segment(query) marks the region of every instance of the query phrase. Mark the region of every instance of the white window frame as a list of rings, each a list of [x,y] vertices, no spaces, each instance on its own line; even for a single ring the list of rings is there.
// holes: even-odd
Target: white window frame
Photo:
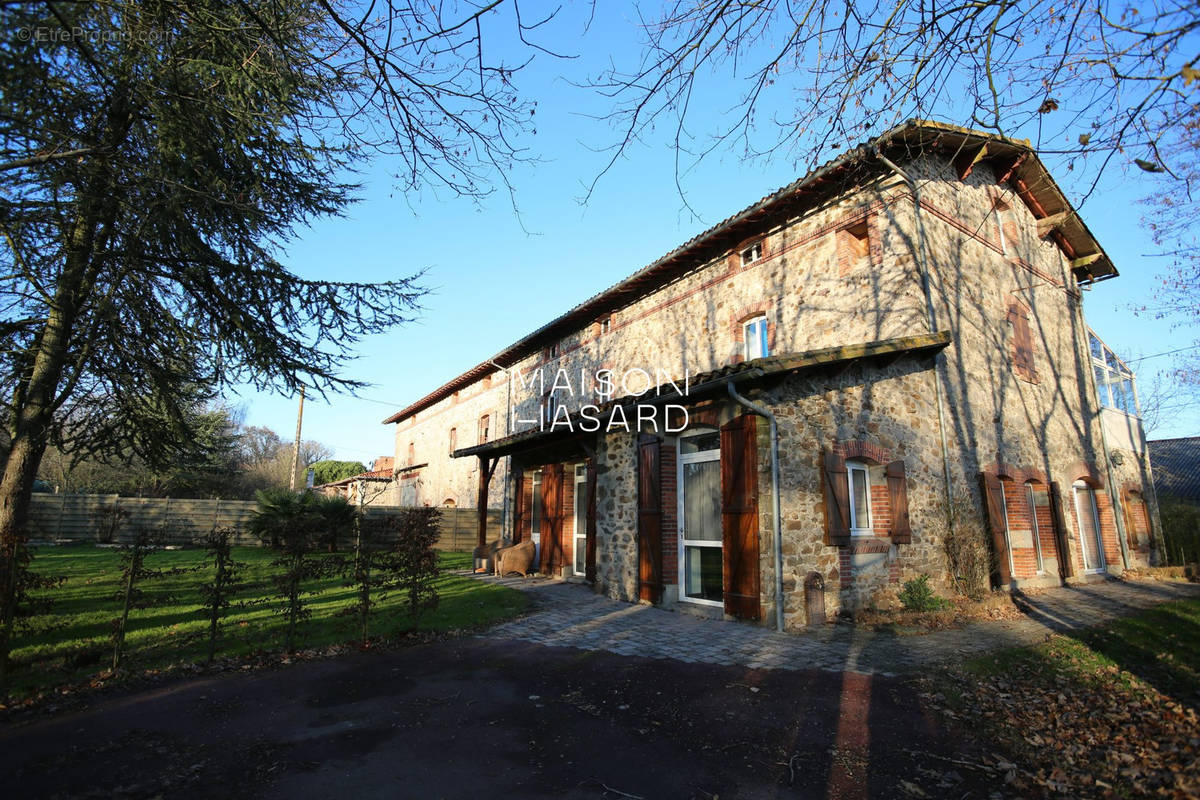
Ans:
[[[1036,556],[1037,574],[1041,575],[1045,573],[1044,557],[1040,540],[1040,529],[1037,517],[1037,506],[1035,496],[1036,491],[1033,483],[1026,482],[1025,486],[1026,492],[1026,501],[1029,509],[1031,529],[1033,536]]]
[[[746,267],[758,262],[763,258],[763,241],[759,240],[740,251],[741,266]]]
[[[1010,581],[1016,580],[1015,571],[1015,564],[1010,528],[1009,513],[1008,515],[1006,484],[1012,482],[1004,479],[1000,479],[1001,489],[1000,493],[1004,527],[1004,534],[1006,547]]]
[[[850,516],[850,534],[856,536],[874,535],[873,524],[873,515],[870,473],[870,466],[864,462],[852,461],[846,461],[848,489],[848,501]],[[855,506],[855,472],[861,473],[866,489],[867,515],[866,526],[858,526],[857,514]]]
[[[761,314],[744,321],[742,325],[743,341],[743,353],[746,361],[770,356],[769,326],[766,314]],[[751,347],[752,342],[763,351],[759,354],[753,354]],[[751,336],[752,330],[761,324],[761,334]]]
[[[720,461],[720,446],[712,449],[689,453],[683,453],[680,446],[677,451],[677,464],[676,468],[678,545],[677,550],[677,583],[680,601],[701,605],[724,608],[724,600],[716,601],[687,596],[686,551],[687,547],[714,547],[720,550],[723,546],[723,541],[693,540],[686,538],[685,520],[684,464],[712,461]],[[711,435],[714,431],[709,428],[701,428],[682,434],[679,438],[681,444],[683,439],[700,435]]]
[[[541,511],[540,492],[542,480],[542,474],[541,470],[537,470],[533,474],[532,482],[530,519],[531,529],[530,527],[531,538],[537,546],[540,544],[540,535]]]
[[[580,548],[586,549],[586,490],[587,476],[586,465],[576,465],[574,469],[573,545],[572,562],[574,568],[580,563],[579,558]],[[586,555],[583,570],[574,569],[572,574],[580,576],[586,575]]]
[[[1100,524],[1095,488],[1083,481],[1077,481],[1072,485],[1075,507],[1077,528],[1081,549],[1081,558],[1083,562],[1084,572],[1088,574],[1097,574],[1106,571],[1107,567]],[[1094,546],[1097,552],[1097,567],[1088,569],[1086,561],[1086,547],[1082,515],[1085,511],[1081,508],[1080,499],[1080,491],[1085,491],[1089,499],[1091,517],[1095,534]]]

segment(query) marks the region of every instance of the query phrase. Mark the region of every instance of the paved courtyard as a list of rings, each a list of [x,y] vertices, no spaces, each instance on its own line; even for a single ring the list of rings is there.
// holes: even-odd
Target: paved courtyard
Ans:
[[[529,592],[533,605],[529,614],[486,631],[484,637],[687,662],[772,669],[845,671],[891,675],[915,670],[925,665],[957,660],[1002,647],[1036,644],[1050,635],[1085,628],[1171,600],[1200,595],[1200,585],[1176,582],[1110,580],[1076,587],[1049,589],[1015,598],[1026,615],[1018,619],[972,623],[962,628],[915,635],[878,632],[839,623],[801,634],[780,634],[767,628],[735,622],[705,619],[649,606],[622,603],[595,594],[584,585],[537,578],[480,578]]]

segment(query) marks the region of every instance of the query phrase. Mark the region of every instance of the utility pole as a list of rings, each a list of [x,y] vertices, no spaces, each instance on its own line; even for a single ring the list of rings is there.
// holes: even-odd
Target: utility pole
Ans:
[[[300,387],[299,407],[291,467],[290,488],[292,492],[296,491],[297,476],[301,438],[302,422],[305,392],[305,387],[302,383]]]

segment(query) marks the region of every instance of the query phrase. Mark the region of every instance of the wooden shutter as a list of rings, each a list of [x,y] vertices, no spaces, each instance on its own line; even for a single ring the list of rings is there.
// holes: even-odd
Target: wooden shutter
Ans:
[[[757,488],[758,469],[756,431],[756,417],[750,413],[734,419],[720,429],[720,454],[722,505],[723,595],[725,612],[740,619],[760,619],[759,538],[758,493]]]
[[[844,458],[835,452],[822,450],[821,459],[821,477],[825,502],[825,544],[833,546],[848,546],[850,542],[850,515],[848,477]]]
[[[1013,364],[1015,369],[1028,380],[1036,380],[1036,373],[1034,361],[1032,337],[1029,321],[1029,313],[1020,303],[1012,303],[1009,309],[1008,318],[1013,328]]]
[[[640,434],[638,441],[638,537],[639,599],[655,603],[660,602],[662,589],[662,515],[660,490],[661,484],[661,443],[658,438],[648,434]]]
[[[540,526],[541,552],[541,571],[547,575],[552,575],[563,566],[562,547],[562,493],[563,469],[561,464],[551,464],[542,469],[542,500],[543,508]]]
[[[1060,577],[1065,579],[1074,575],[1074,566],[1070,556],[1069,537],[1062,508],[1062,499],[1059,485],[1056,481],[1050,483],[1050,507],[1059,567]]]
[[[525,496],[525,476],[523,470],[518,468],[514,474],[513,486],[515,487],[514,494],[514,507],[512,533],[512,541],[515,545],[523,540],[528,509]]]
[[[1001,586],[1011,582],[1009,559],[1007,531],[1004,509],[1004,493],[1003,483],[997,475],[981,472],[979,476],[981,491],[984,502],[987,524],[991,534],[992,580],[994,585]]]
[[[586,489],[585,570],[585,579],[590,582],[596,581],[596,503],[597,469],[593,458],[586,461]]]
[[[911,543],[912,538],[907,497],[906,477],[905,466],[903,460],[897,460],[886,465],[885,470],[892,520],[891,537],[894,544],[904,544]]]

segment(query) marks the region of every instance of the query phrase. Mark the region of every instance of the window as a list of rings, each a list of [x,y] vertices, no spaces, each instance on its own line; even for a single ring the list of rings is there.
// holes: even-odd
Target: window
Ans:
[[[870,246],[869,227],[866,219],[837,231],[837,242],[839,275],[844,276],[852,272],[855,268],[869,263],[870,257]]]
[[[742,250],[740,255],[741,257],[741,263],[743,267],[748,266],[760,260],[763,253],[762,241],[759,241]]]
[[[543,359],[548,360],[553,359],[558,357],[560,351],[558,343],[554,343],[545,348],[543,352]]]
[[[720,441],[719,431],[699,428],[680,437],[677,467],[679,537],[683,555],[679,563],[682,599],[702,604],[719,605],[723,602],[723,552]]]
[[[869,466],[863,462],[848,462],[846,464],[847,471],[850,518],[850,531],[852,535],[866,535],[872,533],[871,506],[871,488]]]
[[[1038,519],[1039,509],[1046,509],[1048,515],[1049,499],[1046,489],[1042,486],[1036,486],[1032,483],[1026,483],[1027,503],[1029,510],[1029,515],[1035,549],[1036,563],[1036,569],[1039,574],[1045,571],[1044,558],[1041,543],[1041,525]]]
[[[478,442],[481,444],[485,443],[489,441],[490,415],[485,414],[480,418],[479,425],[479,431]]]
[[[1139,416],[1134,374],[1093,332],[1089,331],[1089,342],[1099,401],[1102,406],[1115,409],[1133,416]]]
[[[550,426],[553,422],[557,408],[557,401],[553,391],[548,391],[543,395],[542,406],[542,417],[545,426]]]
[[[759,316],[746,321],[743,325],[744,357],[748,360],[769,356],[768,324],[765,316]]]
[[[535,545],[540,544],[540,527],[542,511],[542,472],[539,470],[534,472],[532,480],[531,523],[531,538]]]
[[[407,455],[408,457],[408,463],[411,467],[415,462],[415,452],[414,445],[411,441],[408,445]]]
[[[611,316],[605,316],[597,321],[597,334],[602,335],[607,334],[610,330],[612,321]]]
[[[1104,557],[1100,537],[1100,527],[1094,489],[1083,481],[1076,481],[1073,486],[1077,522],[1085,571],[1098,572],[1104,569]]]
[[[457,432],[456,428],[451,428],[449,432],[449,451],[451,455],[457,448]]]
[[[574,574],[582,576],[586,574],[586,543],[587,521],[587,469],[585,465],[577,465],[574,470],[573,549],[573,564]]]

